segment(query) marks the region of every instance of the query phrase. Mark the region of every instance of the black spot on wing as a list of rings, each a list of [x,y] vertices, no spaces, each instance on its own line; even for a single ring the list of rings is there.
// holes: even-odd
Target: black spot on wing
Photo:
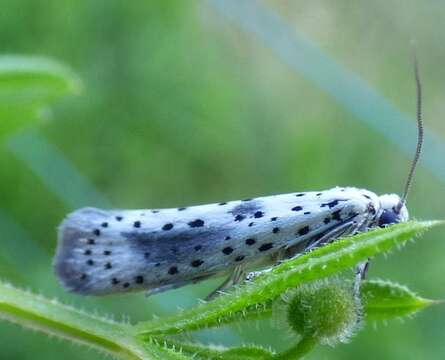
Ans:
[[[177,266],[171,266],[168,271],[168,274],[171,275],[177,274],[179,272]]]
[[[346,200],[337,199],[326,203],[322,203],[320,207],[322,208],[327,206],[330,209],[338,205],[340,203],[338,202],[344,201],[348,201]]]
[[[165,224],[162,228],[162,230],[167,231],[171,230],[174,226],[172,223],[169,223]]]
[[[193,267],[197,267],[201,266],[204,262],[203,260],[199,259],[195,260],[194,259],[191,263],[192,268]]]
[[[257,249],[261,252],[269,250],[273,248],[273,243],[266,243],[264,244],[263,244]]]
[[[258,211],[254,213],[254,217],[256,218],[260,218],[264,216],[264,213],[262,211]]]
[[[298,231],[298,235],[302,236],[308,234],[310,230],[309,227],[310,226],[305,226],[299,230]]]
[[[204,221],[200,219],[196,219],[196,220],[189,222],[188,225],[193,228],[197,227],[201,227],[204,226]]]
[[[333,220],[340,221],[342,220],[341,215],[341,211],[340,209],[335,211],[333,211],[331,216]]]
[[[244,218],[252,214],[254,214],[261,210],[261,206],[259,202],[260,201],[252,200],[248,200],[250,201],[243,202],[236,206],[228,212],[235,216],[233,217],[241,216]]]
[[[238,222],[240,222],[245,219],[245,216],[240,214],[236,215],[234,220]]]
[[[223,247],[222,252],[226,255],[228,255],[232,253],[233,252],[233,248],[229,246],[224,248]]]

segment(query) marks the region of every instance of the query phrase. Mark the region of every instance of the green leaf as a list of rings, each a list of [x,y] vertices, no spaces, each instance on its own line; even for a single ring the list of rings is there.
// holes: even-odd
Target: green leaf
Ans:
[[[0,57],[0,139],[6,135],[23,127],[41,118],[46,107],[59,98],[66,95],[79,92],[81,85],[79,78],[67,67],[53,60],[40,57],[29,57],[14,55],[5,55]]]
[[[384,320],[409,316],[425,308],[441,302],[422,298],[413,292],[406,287],[389,281],[377,280],[370,280],[362,282],[361,291],[366,317],[369,320]]]
[[[154,334],[171,334],[219,325],[242,319],[245,311],[250,310],[274,300],[278,296],[288,289],[310,281],[323,278],[340,271],[349,268],[362,261],[377,254],[386,252],[397,246],[401,246],[410,239],[433,226],[443,223],[439,221],[420,222],[412,221],[384,228],[378,229],[339,240],[299,257],[287,261],[279,265],[250,283],[242,285],[210,302],[205,303],[170,317],[142,323],[135,327],[142,337],[149,337]]]
[[[4,319],[20,325],[26,328],[34,329],[52,335],[88,346],[111,355],[117,358],[133,360],[152,359],[179,360],[188,359],[184,355],[154,344],[144,343],[134,336],[132,327],[128,324],[118,323],[102,317],[91,315],[62,304],[55,300],[50,300],[16,288],[4,283],[0,282],[0,319]]]

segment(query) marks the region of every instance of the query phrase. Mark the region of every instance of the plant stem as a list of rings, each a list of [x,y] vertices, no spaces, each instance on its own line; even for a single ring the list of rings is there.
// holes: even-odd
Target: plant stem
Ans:
[[[185,359],[181,354],[176,354],[169,350],[145,343],[137,339],[131,326],[127,324],[115,322],[107,319],[85,313],[55,301],[15,288],[11,285],[0,282],[0,319],[5,319],[29,329],[33,329],[91,347],[120,359],[133,360],[164,359]]]
[[[202,345],[198,343],[185,343],[169,338],[163,338],[159,340],[152,338],[152,341],[163,342],[165,348],[180,350],[182,353],[187,354],[194,359],[219,360],[274,360],[274,354],[269,350],[256,346],[246,346],[226,348],[221,346],[216,347],[212,346]]]
[[[274,356],[272,360],[293,360],[300,359],[313,349],[318,343],[318,339],[316,337],[308,335],[303,337],[296,345],[285,351]]]

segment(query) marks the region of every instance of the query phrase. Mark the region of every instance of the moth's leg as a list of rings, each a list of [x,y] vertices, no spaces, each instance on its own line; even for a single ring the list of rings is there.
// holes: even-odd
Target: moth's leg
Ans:
[[[254,271],[250,272],[246,275],[245,280],[247,282],[251,281],[255,278],[263,274],[270,272],[273,268],[274,267],[271,267],[266,269],[258,271]]]
[[[200,276],[192,279],[180,281],[178,281],[174,283],[160,286],[156,288],[149,289],[146,294],[147,297],[153,295],[166,291],[184,286],[190,284],[194,284],[206,279],[207,279],[213,276],[213,274],[205,274],[207,275]]]
[[[319,247],[328,243],[343,236],[347,236],[353,234],[359,229],[361,225],[351,220],[340,224],[323,235],[318,239],[310,243],[302,249],[299,244],[287,248],[285,252],[280,260],[283,260],[295,257],[312,250],[317,247]]]
[[[329,243],[336,239],[340,238],[340,237],[349,235],[353,233],[358,229],[360,225],[353,221],[348,221],[336,227],[308,246],[305,250],[305,252],[311,251],[315,248]]]
[[[225,290],[237,284],[246,279],[246,272],[244,267],[245,266],[239,265],[235,267],[231,273],[224,282],[209,294],[205,299],[206,301],[211,300],[217,296]]]
[[[366,278],[368,271],[370,262],[370,258],[366,261],[362,262],[357,265],[355,271],[354,292],[355,297],[358,299],[360,298],[360,290],[361,282]]]
[[[181,281],[171,284],[163,285],[156,288],[149,289],[146,293],[146,297],[154,295],[169,290],[181,287],[191,283],[193,282],[189,280],[186,281]]]
[[[366,277],[369,268],[370,258],[367,261],[359,263],[356,267],[355,273],[356,273],[354,284],[354,293],[357,300],[360,301],[360,287],[361,283]],[[337,235],[337,237],[350,235],[354,235],[361,232],[368,230],[369,216],[365,216],[360,222],[354,222],[354,226],[347,227],[343,233]],[[322,238],[317,241],[314,245],[318,246],[327,242],[332,241],[332,235],[328,241]],[[325,241],[320,243],[320,240],[324,240]],[[343,224],[346,225],[347,223]],[[344,228],[344,226],[341,227]]]
[[[342,236],[345,236],[353,233],[360,226],[353,221],[349,221],[344,223],[337,226],[309,245],[302,249],[300,244],[287,248],[280,250],[277,255],[276,260],[278,264],[284,260],[290,259],[301,255],[306,252],[310,251],[317,247],[324,245]],[[259,276],[270,271],[271,271],[272,267],[267,269],[259,271],[250,272],[246,277],[246,281],[250,281]]]
[[[284,260],[293,258],[301,255],[306,252],[310,251],[317,247],[327,244],[343,236],[353,235],[364,230],[369,219],[365,216],[361,221],[352,220],[348,220],[338,225],[304,248],[301,248],[301,244],[297,244],[288,248],[283,249],[278,252],[276,259],[278,263]],[[271,271],[272,267],[267,269],[248,273],[246,277],[246,281],[251,281],[256,277],[267,272]],[[366,276],[369,261],[368,259],[367,265],[362,269],[365,271],[360,271],[361,277]],[[360,283],[354,285],[359,289]]]
[[[363,280],[366,278],[368,272],[370,260],[368,258],[368,260],[361,263],[357,265],[356,275],[358,280],[362,281]]]
[[[370,262],[371,258],[369,258],[365,261],[360,263],[356,266],[355,273],[354,290],[354,294],[358,302],[360,302],[360,290],[361,282],[365,279],[366,279],[369,269]],[[369,230],[369,228],[367,224],[369,219],[365,219],[367,220],[364,220],[361,226],[354,234],[358,233],[359,232],[363,232]]]

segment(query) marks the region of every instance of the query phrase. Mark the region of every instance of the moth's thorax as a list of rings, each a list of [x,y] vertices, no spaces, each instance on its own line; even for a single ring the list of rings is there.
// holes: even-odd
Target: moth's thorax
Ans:
[[[379,226],[383,226],[395,223],[398,223],[408,221],[409,217],[409,213],[404,203],[399,211],[398,208],[401,201],[400,197],[396,194],[386,194],[379,196],[380,208],[377,217]]]

